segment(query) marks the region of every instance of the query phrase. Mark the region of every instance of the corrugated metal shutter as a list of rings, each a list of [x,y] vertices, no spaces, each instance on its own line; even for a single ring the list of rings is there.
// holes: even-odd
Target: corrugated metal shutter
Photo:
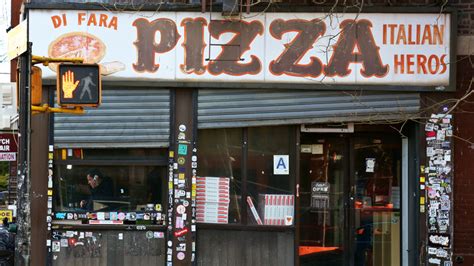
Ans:
[[[293,124],[325,123],[358,121],[363,122],[373,122],[402,119],[406,119],[417,113],[420,107],[420,93],[406,93],[363,91],[354,92],[332,91],[286,90],[228,90],[204,89],[199,91],[198,102],[198,128],[217,128]]]
[[[54,143],[57,148],[71,148],[75,147],[88,148],[133,147],[168,147],[170,130],[170,91],[166,89],[104,88],[102,94],[102,105],[98,108],[89,108],[84,115],[55,114],[54,121]]]

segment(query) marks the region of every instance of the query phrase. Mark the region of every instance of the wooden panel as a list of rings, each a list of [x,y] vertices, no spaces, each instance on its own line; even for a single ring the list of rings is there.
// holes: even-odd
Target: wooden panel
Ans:
[[[85,232],[75,231],[77,234],[73,237],[67,237],[64,232],[54,232],[58,235],[57,240],[61,238],[66,239],[74,238],[76,242],[75,246],[61,247],[59,252],[53,252],[53,265],[84,266],[102,266],[111,265],[115,266],[138,265],[142,266],[153,265],[165,265],[165,238],[147,238],[147,232],[143,231],[97,231],[91,232],[93,236],[87,236]],[[83,237],[80,236],[83,232]]]
[[[31,213],[31,265],[42,265],[46,260],[46,255],[47,224],[46,220],[47,210],[47,195],[48,191],[47,187],[48,175],[48,134],[49,114],[41,113],[43,114],[37,114],[31,117],[31,126],[32,130],[30,135],[31,141],[31,161],[30,165],[31,169],[31,175],[30,180],[31,188],[30,197],[31,205],[30,209]]]
[[[290,231],[288,232],[271,232],[249,231],[223,230],[208,230],[200,229],[197,234],[197,251],[198,265],[221,265],[236,266],[240,265],[253,266],[269,265],[276,266],[280,265],[282,266],[294,264],[294,233]]]

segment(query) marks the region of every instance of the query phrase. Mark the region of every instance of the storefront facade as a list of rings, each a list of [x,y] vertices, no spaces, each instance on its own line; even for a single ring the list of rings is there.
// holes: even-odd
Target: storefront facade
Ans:
[[[54,265],[81,264],[200,265],[415,265],[419,261],[420,222],[420,197],[424,198],[419,186],[422,126],[409,120],[421,117],[423,93],[439,89],[454,90],[453,66],[449,64],[453,54],[452,13],[387,13],[341,14],[336,25],[323,13],[258,13],[231,20],[218,13],[141,11],[133,14],[100,10],[70,10],[31,8],[28,12],[30,36],[34,54],[56,57],[82,56],[90,63],[100,63],[104,74],[102,105],[79,116],[59,114],[50,117],[48,177],[46,182],[48,197],[44,212],[46,217],[47,261]],[[50,90],[50,104],[54,103],[54,67],[43,67],[44,86]],[[450,246],[440,244],[437,248],[451,252]],[[44,30],[52,33],[46,39]]]

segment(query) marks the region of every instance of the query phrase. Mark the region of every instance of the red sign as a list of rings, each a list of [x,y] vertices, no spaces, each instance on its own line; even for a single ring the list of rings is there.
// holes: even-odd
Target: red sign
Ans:
[[[13,134],[0,134],[0,161],[16,161],[16,155],[18,144],[18,139],[17,135]]]

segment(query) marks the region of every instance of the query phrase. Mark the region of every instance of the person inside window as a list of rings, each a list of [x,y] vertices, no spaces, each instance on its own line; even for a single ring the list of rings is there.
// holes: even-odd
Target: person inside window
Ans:
[[[86,178],[89,185],[90,193],[89,199],[80,201],[80,208],[88,210],[93,210],[94,201],[101,200],[112,200],[114,196],[113,190],[113,186],[112,182],[110,178],[106,177],[97,169],[93,169],[87,173]]]

